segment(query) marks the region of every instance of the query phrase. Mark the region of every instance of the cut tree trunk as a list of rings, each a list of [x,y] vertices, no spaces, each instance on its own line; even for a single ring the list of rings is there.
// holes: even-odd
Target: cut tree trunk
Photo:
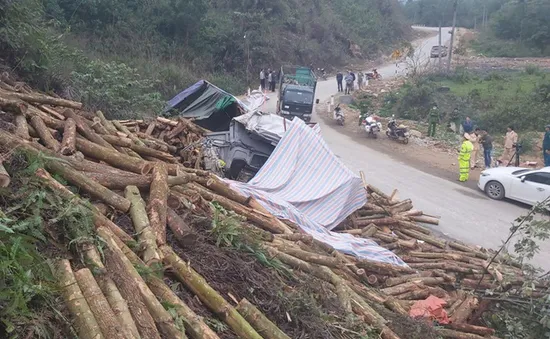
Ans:
[[[416,239],[421,240],[425,242],[440,248],[444,249],[446,246],[446,242],[442,240],[440,240],[436,238],[416,231],[411,229],[403,228],[400,231],[405,234]]]
[[[141,140],[125,126],[120,123],[119,121],[114,120],[112,121],[111,121],[116,128],[116,129],[125,134],[138,145],[142,146],[146,146],[142,140]]]
[[[77,149],[86,156],[94,159],[102,161],[116,168],[144,175],[149,174],[152,170],[153,164],[149,162],[120,153],[113,149],[101,146],[87,140],[81,138],[77,138],[76,143]]]
[[[112,310],[114,313],[116,318],[122,327],[122,329],[128,338],[140,338],[138,330],[130,312],[127,302],[121,295],[119,290],[113,280],[109,276],[106,269],[101,260],[101,257],[95,246],[87,244],[80,248],[80,250],[84,257],[86,262],[86,265],[94,272],[95,278],[108,301]]]
[[[423,216],[409,216],[410,219],[417,222],[426,223],[435,225],[439,225],[439,219],[421,215]]]
[[[394,296],[405,293],[421,289],[423,288],[423,285],[414,281],[410,282],[408,282],[390,287],[382,289],[380,291],[388,295],[392,295]]]
[[[199,181],[200,184],[220,195],[238,203],[247,206],[250,200],[250,197],[247,197],[236,191],[232,189],[229,185],[213,175],[209,177]]]
[[[6,170],[4,166],[0,160],[0,187],[8,187],[11,181],[11,179],[9,174]]]
[[[48,187],[61,196],[69,201],[73,201],[86,207],[90,206],[76,196],[64,186],[53,178],[45,169],[38,168],[35,173]],[[109,219],[99,212],[93,205],[90,209],[92,214],[96,228],[103,226],[109,229],[126,243],[133,243],[133,239]]]
[[[29,127],[25,116],[17,114],[16,116],[15,114],[14,122],[16,127],[15,132],[15,134],[21,138],[26,140],[30,140]]]
[[[185,221],[172,209],[168,207],[167,212],[167,223],[172,232],[177,240],[181,246],[185,248],[194,244],[198,237],[197,235]]]
[[[478,301],[476,297],[472,295],[468,295],[464,301],[459,305],[451,316],[450,319],[452,323],[463,323],[467,321],[467,320],[475,309],[477,307]]]
[[[95,318],[78,285],[75,277],[68,260],[59,260],[52,269],[54,276],[57,277],[62,293],[63,298],[71,314],[75,319],[74,326],[80,338],[87,339],[105,339],[102,333],[98,323]]]
[[[117,320],[114,313],[91,272],[88,268],[83,268],[76,272],[75,273],[75,277],[82,293],[92,312],[105,338],[117,338],[121,339],[125,338],[132,339],[126,336],[125,336],[120,325]]]
[[[102,124],[107,130],[111,135],[117,135],[117,130],[113,123],[109,120],[107,120],[102,112],[98,110],[97,112],[96,110],[96,115],[100,120]]]
[[[372,272],[378,274],[393,276],[397,276],[403,274],[411,274],[416,272],[413,269],[405,267],[375,261],[364,259],[358,259],[356,265],[360,268],[364,269],[368,272]]]
[[[75,121],[71,118],[67,118],[65,121],[62,143],[61,144],[60,153],[63,155],[73,155],[76,151],[76,125]]]
[[[81,173],[64,164],[57,160],[47,160],[46,165],[47,169],[60,175],[70,183],[78,187],[92,196],[101,200],[113,207],[125,213],[129,210],[131,204],[127,199],[93,181]]]
[[[135,186],[127,186],[125,190],[125,196],[131,203],[130,214],[132,222],[138,236],[139,241],[142,245],[143,250],[142,257],[146,265],[151,267],[153,266],[157,267],[162,261],[160,253],[156,243],[156,235],[149,222],[145,206],[145,203],[140,194],[139,189]]]
[[[129,300],[128,292],[135,294],[129,298],[136,300],[136,296],[140,296],[143,304],[139,304],[139,313],[145,313],[150,315],[151,317],[146,326],[147,332],[150,332],[155,322],[163,336],[169,338],[185,338],[185,334],[176,328],[172,317],[168,312],[156,298],[138,272],[117,244],[115,240],[115,235],[105,228],[99,228],[97,231],[98,235],[105,241],[108,248],[106,258],[106,265],[108,269],[113,275],[113,279],[117,284],[126,300]],[[137,313],[133,312],[134,320],[139,321],[138,328],[143,338],[151,338],[140,331],[144,329],[142,318],[136,318]],[[159,337],[158,333],[152,333],[154,338]],[[132,303],[130,303],[130,310],[132,311]],[[152,327],[150,320],[154,320]],[[142,306],[146,306],[144,310]]]
[[[55,106],[67,107],[75,109],[82,109],[82,103],[43,95],[22,93],[14,92],[10,92],[9,96],[31,103],[52,105]],[[1,92],[2,96],[4,93],[8,94],[8,92]]]
[[[54,138],[48,128],[43,121],[39,116],[33,116],[31,119],[31,124],[47,148],[51,149],[55,152],[59,151],[60,145],[58,141]]]
[[[227,323],[232,330],[236,333],[239,338],[250,339],[263,339],[254,329],[220,294],[210,287],[204,278],[191,268],[189,264],[185,262],[169,247],[165,245],[161,247],[165,264],[171,266],[179,280],[183,283],[212,311]]]
[[[0,109],[4,111],[13,113],[17,115],[23,115],[27,112],[28,106],[29,105],[25,102],[17,99],[12,99],[7,97],[1,96],[0,97]]]
[[[246,299],[242,299],[236,307],[237,311],[254,327],[263,338],[268,339],[291,339],[272,322],[259,310],[252,304]]]
[[[147,211],[152,229],[153,229],[156,236],[156,241],[159,246],[166,243],[166,230],[167,208],[167,202],[169,193],[168,182],[167,184],[168,175],[164,163],[155,163],[152,175],[152,178],[147,206]]]
[[[98,145],[108,148],[112,149],[114,152],[114,148],[107,142],[89,126],[87,121],[82,117],[78,115],[71,109],[67,109],[63,111],[63,115],[67,118],[72,118],[75,122],[78,131],[88,140]]]
[[[484,336],[488,336],[496,334],[494,329],[485,327],[472,325],[468,324],[450,323],[450,324],[443,325],[447,328],[455,330],[462,332],[465,332],[479,335]]]
[[[449,329],[438,329],[436,330],[439,335],[444,338],[459,339],[487,339],[487,337],[471,333],[466,333],[453,330]]]
[[[105,141],[114,146],[127,147],[141,156],[146,156],[155,158],[167,162],[174,163],[177,161],[175,157],[168,153],[153,149],[146,146],[137,145],[129,138],[122,138],[117,136],[107,135],[102,135],[102,137]]]

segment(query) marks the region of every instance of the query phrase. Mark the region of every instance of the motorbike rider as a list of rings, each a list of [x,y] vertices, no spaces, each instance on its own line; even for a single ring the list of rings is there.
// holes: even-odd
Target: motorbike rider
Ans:
[[[377,69],[373,69],[373,78],[375,79],[379,79],[380,77],[380,75],[377,71]]]

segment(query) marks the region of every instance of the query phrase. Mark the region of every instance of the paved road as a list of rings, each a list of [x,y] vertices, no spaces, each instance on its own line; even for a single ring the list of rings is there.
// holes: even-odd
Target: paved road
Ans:
[[[331,149],[348,167],[356,172],[363,171],[367,177],[367,181],[387,193],[398,187],[400,199],[411,198],[416,208],[429,214],[441,216],[440,226],[430,226],[434,231],[438,231],[449,237],[471,244],[491,248],[498,248],[507,236],[512,222],[519,216],[527,212],[527,208],[508,202],[491,200],[479,191],[473,190],[462,185],[424,172],[368,147],[339,132],[337,126],[325,124],[321,118],[313,119],[321,125],[323,137]],[[323,101],[328,100],[337,91],[336,82],[333,78],[317,84],[316,97]],[[415,42],[420,58],[424,60],[429,59],[430,46],[437,45],[437,36]],[[533,260],[534,264],[550,269],[550,241],[541,245],[541,253]],[[383,77],[395,76],[396,72],[395,64],[377,68]],[[275,112],[276,98],[273,96],[264,109],[270,112]],[[448,42],[449,34],[444,34],[444,44]],[[404,72],[403,67],[398,73]],[[443,32],[449,32],[447,27]]]

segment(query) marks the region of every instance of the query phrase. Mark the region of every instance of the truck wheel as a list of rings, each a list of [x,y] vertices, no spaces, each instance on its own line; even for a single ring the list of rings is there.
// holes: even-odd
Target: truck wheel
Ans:
[[[403,144],[408,144],[409,142],[409,138],[407,137],[403,140]]]

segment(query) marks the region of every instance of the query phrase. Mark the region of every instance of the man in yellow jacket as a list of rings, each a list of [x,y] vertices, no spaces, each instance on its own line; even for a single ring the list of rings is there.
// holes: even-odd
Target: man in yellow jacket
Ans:
[[[461,147],[458,158],[459,168],[459,181],[464,182],[468,180],[469,176],[470,166],[470,162],[471,154],[474,148],[473,144],[470,141],[470,136],[468,133],[464,133],[463,137],[463,141]]]

